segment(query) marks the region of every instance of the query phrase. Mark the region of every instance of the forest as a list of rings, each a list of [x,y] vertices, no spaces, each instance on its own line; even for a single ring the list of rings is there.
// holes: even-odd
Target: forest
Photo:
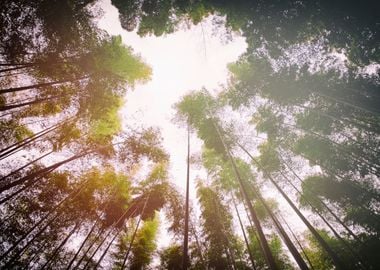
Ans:
[[[191,89],[174,104],[173,122],[188,134],[182,145],[187,152],[185,173],[182,179],[172,179],[171,154],[164,146],[160,123],[151,127],[122,123],[121,109],[128,106],[128,94],[150,81],[156,70],[119,35],[113,35],[99,27],[98,20],[102,13],[100,0],[1,0],[0,5],[0,269],[139,269],[282,270],[301,269],[375,270],[380,268],[380,11],[378,1],[308,0],[191,0],[110,0],[124,31],[135,32],[142,37],[164,37],[200,24],[210,17],[215,29],[223,29],[224,39],[229,40],[238,34],[246,40],[247,48],[236,61],[227,65],[228,76],[215,95],[207,88]],[[189,190],[189,180],[196,166],[205,173],[194,180],[195,190]],[[202,142],[201,152],[191,151],[194,136]],[[159,244],[164,236],[171,239],[165,247]],[[177,182],[186,182],[187,190],[178,189]],[[189,192],[195,192],[196,201],[189,199]]]

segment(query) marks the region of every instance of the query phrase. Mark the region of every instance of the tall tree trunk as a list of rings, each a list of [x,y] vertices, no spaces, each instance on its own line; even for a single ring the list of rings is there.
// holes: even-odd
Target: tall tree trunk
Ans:
[[[232,248],[231,247],[230,242],[226,234],[227,231],[223,222],[223,217],[221,217],[220,213],[219,208],[216,203],[215,198],[216,197],[212,197],[212,201],[217,215],[217,219],[218,219],[222,227],[222,233],[224,240],[224,245],[226,249],[226,254],[231,260],[231,265],[234,270],[238,269],[237,268],[236,264],[235,255]]]
[[[145,211],[146,206],[148,201],[150,197],[150,193],[149,193],[143,207],[142,212],[140,215],[134,231],[128,248],[125,256],[123,260],[122,266],[121,269],[124,270],[126,263],[128,259],[129,255],[130,252],[136,236],[137,234],[138,229],[142,219],[142,216]]]
[[[291,240],[274,213],[265,200],[262,196],[259,190],[256,189],[256,187],[252,186],[252,190],[264,207],[267,213],[268,213],[281,237],[284,241],[290,252],[300,268],[300,269],[307,270],[309,269],[307,265],[298,251]]]
[[[278,268],[276,264],[272,253],[270,249],[259,220],[249,198],[246,185],[243,181],[238,170],[234,160],[230,152],[225,143],[221,133],[217,124],[212,119],[212,122],[224,147],[227,153],[232,166],[239,184],[240,190],[247,205],[251,216],[260,239],[260,246],[264,255],[266,261],[268,265],[271,270],[277,270]]]
[[[45,263],[40,269],[41,270],[42,270],[49,266],[49,265],[55,258],[58,254],[59,250],[66,244],[69,239],[75,232],[78,228],[80,224],[81,223],[76,223],[73,227],[71,231],[69,232],[65,238],[54,251],[53,253]]]
[[[195,226],[193,224],[190,219],[190,223],[193,233],[194,233],[194,237],[196,242],[196,244],[198,251],[202,266],[203,266],[203,268],[207,270],[208,269],[203,256],[203,252],[200,244],[199,241]]]
[[[5,111],[10,110],[27,106],[34,105],[46,102],[47,101],[63,97],[63,96],[67,96],[67,94],[62,94],[62,95],[47,97],[48,98],[37,99],[32,101],[21,103],[10,105],[6,105],[0,106],[0,111]]]
[[[300,248],[304,256],[308,262],[311,269],[314,270],[314,268],[308,255],[307,254],[300,241],[283,216],[280,213],[278,214],[283,223],[284,223],[290,232],[293,237]]]
[[[0,94],[11,93],[13,93],[21,91],[33,89],[37,89],[49,86],[53,86],[64,83],[78,81],[84,79],[89,78],[89,75],[88,75],[77,78],[74,78],[62,80],[52,81],[53,82],[40,83],[26,86],[3,89],[0,89]]]
[[[79,248],[72,259],[71,258],[70,262],[66,268],[66,270],[69,270],[75,261],[75,260],[84,246],[88,239],[95,229],[98,224],[100,220],[99,216],[96,216],[96,220],[92,226],[90,230],[85,238],[82,242]],[[102,208],[101,212],[102,211],[106,210],[109,205],[110,201],[108,201]],[[113,188],[113,192],[110,195],[110,197],[113,197],[117,190],[114,184]]]
[[[89,264],[97,252],[103,244],[107,239],[108,237],[112,232],[112,227],[109,231],[100,243],[92,254],[87,260],[86,264],[84,265],[83,270],[87,268]],[[119,218],[119,219],[112,224],[111,227],[115,226],[114,225],[119,223],[127,214],[130,209],[129,207]],[[76,268],[80,266],[80,262],[76,265],[75,269]],[[137,209],[136,207],[133,212],[134,214]],[[86,255],[85,253],[84,256]]]
[[[29,246],[32,242],[36,239],[59,217],[59,213],[58,213],[49,221],[29,240],[26,243],[23,247],[16,252],[4,266],[6,269],[12,265],[15,260],[19,258],[19,257]],[[1,258],[0,261],[2,260]]]
[[[33,180],[38,177],[42,175],[46,175],[46,174],[51,172],[51,171],[55,170],[63,165],[87,155],[94,151],[85,151],[83,152],[78,154],[64,160],[56,163],[47,167],[30,174],[30,175],[25,176],[17,180],[0,187],[0,193],[1,193],[21,184],[27,183],[27,186],[31,186],[34,182]]]
[[[188,122],[187,127],[187,138],[187,167],[186,186],[185,207],[185,218],[184,239],[183,251],[182,266],[182,270],[187,270],[188,268],[189,263],[188,250],[188,243],[189,223],[189,193],[190,163],[190,125]],[[124,262],[123,265],[124,267]]]
[[[90,251],[95,244],[97,240],[98,240],[100,236],[105,230],[105,228],[101,228],[103,229],[99,230],[97,234],[94,239],[87,248],[77,263],[74,267],[73,269],[78,269],[80,266],[82,262],[86,257],[88,252],[90,252]]]
[[[318,197],[318,202],[320,202],[329,213],[334,217],[336,221],[343,226],[346,230],[356,241],[361,242],[361,241],[356,235],[334,212],[323,200]],[[280,154],[279,156],[281,160],[285,165],[293,174],[302,184],[303,182],[303,180],[284,159]]]
[[[350,251],[351,255],[356,258],[359,263],[365,265],[359,254],[356,253],[345,239],[343,239],[340,235],[335,229],[326,219],[318,209],[314,207],[312,203],[299,191],[297,187],[295,187],[287,177],[281,172],[281,174],[286,180],[296,191],[309,205],[313,210],[323,221],[329,228],[333,233],[338,240]],[[358,266],[361,270],[362,269],[360,265]]]
[[[71,118],[66,119],[62,122],[55,124],[36,133],[29,137],[15,143],[5,148],[0,150],[0,158],[3,159],[9,156],[15,151],[42,137],[51,132],[54,131],[73,120],[74,117],[69,117]]]
[[[24,67],[37,65],[39,63],[6,63],[2,62],[1,64],[0,62],[0,66],[22,66]]]
[[[79,248],[70,262],[66,268],[66,270],[69,270],[75,261],[79,254],[82,249],[95,229],[99,219],[97,219],[94,223],[89,232],[86,236],[84,240],[82,242]]]
[[[29,257],[28,259],[25,263],[25,266],[21,269],[26,270],[31,269],[30,265],[37,257],[40,258],[40,256],[44,249],[48,247],[49,241],[45,241],[34,253],[34,255]]]
[[[377,166],[377,164],[373,164],[364,157],[360,155],[356,154],[351,151],[346,150],[342,145],[334,141],[329,138],[318,133],[310,130],[303,129],[291,124],[284,124],[286,125],[294,128],[300,131],[302,131],[317,137],[323,140],[328,143],[330,143],[337,147],[341,152],[346,154],[346,155],[351,157],[351,159],[355,161],[355,164],[359,162],[361,162],[358,164],[365,165],[368,170],[372,173],[377,176],[380,176],[380,166]]]
[[[319,111],[319,110],[305,106],[301,105],[295,105],[295,107],[297,107],[302,108],[307,110],[312,111],[320,115],[324,116],[340,123],[346,125],[348,124],[358,128],[365,131],[370,132],[374,134],[378,134],[380,131],[379,129],[374,129],[365,125],[364,124],[353,121],[346,118],[337,118],[337,117],[327,113]]]
[[[24,240],[39,226],[45,222],[55,211],[56,213],[51,220],[55,220],[61,213],[62,209],[60,209],[67,201],[73,197],[73,199],[79,194],[88,183],[88,181],[83,182],[78,189],[74,190],[67,196],[62,200],[55,206],[43,217],[37,222],[20,238],[5,252],[0,256],[0,261],[1,261],[11,252]]]
[[[61,124],[62,123],[58,123],[46,128],[28,137],[14,143],[0,150],[0,152],[3,155],[8,153],[5,151],[7,151],[10,149],[30,141],[36,138],[36,137],[39,138],[38,136],[43,135],[58,128]]]
[[[370,109],[359,106],[356,105],[344,100],[338,98],[333,96],[322,93],[319,91],[312,91],[312,93],[316,93],[316,94],[321,96],[325,98],[333,101],[339,104],[341,104],[357,110],[371,114],[376,116],[380,116],[380,111],[375,109]]]
[[[310,157],[303,154],[299,153],[300,156],[318,165],[323,171],[327,172],[328,175],[335,178],[337,180],[344,181],[348,179],[344,176],[338,174],[332,170],[321,164],[317,161]],[[367,190],[364,190],[363,187],[358,186],[354,181],[353,181],[350,180],[345,182],[360,192],[367,192]],[[369,193],[369,190],[368,192],[372,197],[378,201],[380,201],[380,197],[378,194],[374,193]],[[352,198],[359,204],[361,204],[356,198]],[[362,207],[365,209],[366,209],[363,205]]]
[[[0,73],[3,73],[11,71],[24,69],[30,67],[28,66],[19,66],[15,67],[8,68],[2,69],[0,69]]]
[[[243,234],[244,239],[247,249],[252,266],[254,270],[256,270],[256,268],[254,260],[253,254],[249,245],[249,242],[247,237],[245,231],[240,215],[237,207],[235,199],[233,194],[231,194],[232,199],[234,206],[239,222],[241,230]]]
[[[46,153],[43,155],[31,161],[15,170],[4,176],[0,178],[0,182],[1,182],[14,175],[26,168],[42,159],[51,154],[55,152],[53,151],[49,151],[51,152]]]
[[[264,170],[264,174],[267,179],[269,179],[276,188],[292,208],[311,232],[323,248],[329,255],[338,269],[347,269],[344,262],[341,260],[335,252],[321,236],[294,204],[286,194],[271,176],[271,175]],[[242,146],[237,142],[238,146],[248,155],[255,164],[261,168],[262,167],[258,161]]]
[[[95,265],[94,267],[96,270],[104,258],[106,254],[107,254],[109,249],[113,243],[116,238],[119,234],[121,230],[120,228],[115,234],[113,238],[111,240],[102,254]]]

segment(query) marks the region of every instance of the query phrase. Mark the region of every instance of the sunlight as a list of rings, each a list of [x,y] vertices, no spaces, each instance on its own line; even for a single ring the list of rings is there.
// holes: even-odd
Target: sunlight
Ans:
[[[247,45],[242,37],[236,35],[232,41],[227,43],[223,41],[223,35],[213,35],[211,17],[196,26],[160,37],[150,36],[142,38],[134,32],[128,32],[121,28],[117,10],[109,1],[103,1],[102,8],[105,12],[99,23],[100,27],[104,29],[109,33],[115,35],[121,35],[125,44],[133,47],[153,69],[153,75],[151,81],[143,85],[138,85],[134,91],[127,94],[126,99],[126,106],[122,109],[121,114],[124,120],[124,124],[142,126],[160,126],[164,140],[164,146],[171,155],[171,168],[170,172],[175,182],[179,187],[183,188],[185,184],[184,178],[186,174],[185,165],[186,147],[182,144],[186,137],[186,130],[178,127],[171,121],[175,112],[172,107],[186,93],[193,90],[198,90],[204,87],[212,91],[222,84],[226,83],[228,77],[227,64],[236,60],[245,50]],[[197,152],[201,144],[197,143],[192,151]],[[191,192],[193,197],[195,192]]]
[[[159,270],[234,269],[276,270],[343,269],[375,270],[380,263],[379,248],[380,153],[379,38],[377,8],[373,1],[316,1],[134,0],[37,1],[7,0],[0,3],[0,269],[155,269]]]

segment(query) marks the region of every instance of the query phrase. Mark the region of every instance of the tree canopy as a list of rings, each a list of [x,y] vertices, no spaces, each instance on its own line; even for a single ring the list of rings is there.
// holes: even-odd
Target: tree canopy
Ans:
[[[377,269],[380,260],[377,254],[380,247],[379,181],[380,167],[379,19],[376,1],[279,0],[239,1],[205,0],[144,0],[138,1],[112,0],[123,29],[136,32],[142,37],[168,35],[188,26],[200,24],[208,16],[216,28],[225,30],[222,39],[231,39],[234,32],[245,38],[247,49],[235,62],[228,64],[228,82],[212,95],[205,88],[191,91],[175,104],[175,122],[181,127],[187,126],[190,138],[198,137],[202,142],[202,151],[193,159],[187,158],[189,171],[196,162],[203,172],[196,180],[196,200],[187,205],[170,172],[170,153],[165,150],[160,128],[125,125],[119,113],[128,104],[128,93],[152,79],[153,69],[120,35],[111,35],[98,27],[100,0],[36,0],[3,0],[0,4],[0,236],[0,268],[11,269],[206,269]],[[159,245],[164,229],[171,243],[163,248]],[[189,232],[188,248],[183,248],[183,237]]]

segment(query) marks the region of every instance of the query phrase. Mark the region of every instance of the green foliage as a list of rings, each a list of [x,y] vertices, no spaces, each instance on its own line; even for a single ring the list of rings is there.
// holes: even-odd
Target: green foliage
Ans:
[[[259,169],[267,173],[277,172],[277,171],[281,170],[281,164],[280,160],[276,151],[270,143],[263,143],[265,144],[261,144],[258,148],[259,148],[260,155],[258,159],[258,161],[260,165]]]
[[[141,36],[152,34],[160,36],[174,31],[187,22],[197,24],[211,14],[225,17],[213,19],[216,25],[225,25],[229,31],[239,31],[248,42],[248,50],[237,62],[229,65],[230,77],[225,91],[216,99],[204,91],[189,93],[176,106],[178,120],[189,124],[204,142],[202,161],[211,179],[211,186],[198,185],[197,195],[201,205],[202,235],[208,267],[225,270],[231,263],[227,250],[240,252],[242,248],[238,238],[234,235],[230,210],[223,199],[226,192],[236,192],[238,186],[221,137],[227,137],[219,127],[224,116],[218,118],[221,106],[230,105],[235,109],[245,106],[255,112],[251,122],[258,132],[267,134],[268,142],[259,146],[259,170],[271,173],[284,170],[279,156],[285,148],[290,159],[299,155],[311,165],[319,165],[322,174],[305,178],[302,187],[301,206],[309,207],[306,201],[311,201],[316,208],[327,213],[321,201],[334,205],[348,226],[356,226],[360,241],[346,240],[371,266],[379,265],[376,252],[379,248],[378,186],[377,182],[380,172],[378,153],[380,128],[379,121],[378,76],[365,76],[361,68],[369,64],[378,65],[379,59],[377,8],[372,0],[361,3],[342,1],[289,1],[155,0],[130,1],[112,0],[113,4],[118,8],[122,26],[130,31],[136,29]],[[134,177],[116,172],[110,165],[87,171],[74,165],[46,167],[34,162],[1,181],[1,200],[17,195],[1,205],[0,240],[1,255],[15,243],[15,248],[0,264],[1,268],[37,268],[41,266],[67,233],[67,228],[77,227],[80,234],[93,224],[97,224],[95,231],[129,230],[128,218],[141,217],[144,223],[133,246],[130,269],[147,268],[153,257],[158,224],[156,211],[164,209],[172,232],[177,236],[182,235],[183,221],[183,198],[169,182],[167,168],[168,154],[164,152],[158,131],[151,129],[138,133],[122,134],[118,112],[127,89],[151,79],[152,70],[131,48],[124,45],[120,36],[109,36],[96,26],[90,0],[74,1],[21,1],[4,0],[0,4],[1,89],[0,106],[6,112],[0,122],[0,143],[3,148],[33,136],[25,120],[50,120],[54,115],[64,125],[33,143],[27,143],[23,149],[32,153],[50,148],[55,152],[72,152],[79,157],[85,148],[107,165],[106,158],[118,161],[123,170],[129,172],[142,164],[146,159],[158,163],[145,179],[131,182]],[[315,269],[334,269],[330,258],[314,239],[310,237],[307,251]],[[271,234],[270,247],[280,269],[292,269],[278,237]],[[322,237],[352,268],[357,264],[340,241],[321,231]],[[173,246],[162,252],[162,260],[167,268],[180,268],[181,251],[179,246]],[[243,181],[260,192],[250,165],[240,159],[235,159]],[[250,240],[259,270],[267,267],[251,228]],[[268,220],[268,213],[249,188],[248,194],[261,221]],[[56,268],[67,264],[72,254],[64,247],[49,267]],[[346,70],[333,70],[335,53],[344,53]],[[28,79],[20,81],[6,70],[9,66]],[[27,239],[33,240],[24,252],[13,258]],[[202,265],[191,247],[194,270]],[[119,254],[126,250],[125,240],[122,235],[117,241],[122,244]],[[116,137],[126,140],[123,144],[111,145]],[[29,257],[40,253],[36,261],[29,265]],[[269,208],[276,209],[276,201],[268,199]],[[31,83],[24,89],[13,88],[18,84]],[[43,223],[34,230],[29,229],[42,219]],[[21,105],[10,113],[8,105]],[[12,159],[5,168],[15,170]],[[43,217],[57,217],[50,224]],[[75,122],[64,122],[75,114]],[[56,206],[67,198],[61,208]],[[43,224],[49,225],[40,233]],[[19,152],[17,146],[11,154]],[[316,60],[314,54],[323,56]],[[232,143],[226,138],[227,147]],[[92,165],[92,158],[85,162]]]
[[[199,137],[203,140],[206,147],[212,149],[226,157],[227,155],[223,143],[220,138],[219,133],[221,130],[218,132],[217,127],[218,123],[214,117],[213,112],[218,106],[216,102],[209,94],[203,92],[194,92],[187,95],[183,97],[181,101],[176,104],[175,106],[177,110],[177,116],[178,120],[188,124],[195,128],[197,132]]]
[[[272,238],[269,243],[270,249],[275,259],[277,266],[278,264],[279,269],[294,269],[287,254],[285,254],[283,247],[282,249],[282,244],[281,240],[278,235],[273,235]]]
[[[332,133],[333,127],[333,121],[332,119],[312,111],[306,111],[303,113],[299,113],[301,114],[296,115],[297,123],[300,127],[306,130],[311,130],[315,132],[320,132],[320,133],[328,135]]]
[[[62,125],[57,133],[58,133],[55,137],[49,138],[53,146],[53,150],[56,151],[60,150],[67,144],[73,141],[78,140],[81,138],[81,131],[73,122],[69,122]]]
[[[255,129],[259,132],[266,133],[268,137],[269,140],[275,140],[280,135],[281,123],[283,122],[283,118],[285,118],[281,115],[276,115],[272,108],[268,106],[262,106],[258,108],[258,110],[253,116],[250,122],[250,123],[255,125]]]
[[[330,142],[314,136],[310,135],[305,135],[304,137],[300,138],[295,146],[295,153],[301,153],[311,160],[312,165],[316,163],[341,172],[350,171],[350,162],[348,161],[346,156],[340,155],[339,150]]]
[[[307,235],[308,243],[309,243],[309,247],[305,249],[305,251],[315,269],[334,269],[333,263],[328,255],[321,247],[317,241],[311,235]],[[350,252],[339,240],[335,238],[330,236],[326,231],[320,230],[319,233],[328,244],[333,249],[340,255],[351,269],[355,269],[356,262],[354,258]]]
[[[239,189],[240,187],[238,183],[234,169],[229,161],[224,161],[221,156],[217,154],[214,150],[210,150],[205,148],[202,154],[202,162],[209,175],[212,179],[212,185],[216,187],[221,187],[224,192],[235,192],[239,195],[238,198],[242,200]],[[258,217],[262,221],[268,221],[269,215],[262,203],[258,200],[253,191],[253,187],[257,189],[258,187],[255,176],[252,174],[252,170],[249,164],[240,159],[235,160],[239,174],[243,181],[245,181],[249,187],[254,186],[246,191],[248,196],[252,203]],[[278,207],[277,201],[273,199],[267,199],[266,202],[269,207],[273,210],[277,209]]]
[[[170,246],[166,248],[162,251],[160,253],[160,265],[161,263],[160,269],[171,270],[181,269],[182,265],[182,261],[183,257],[182,252],[182,246],[180,245],[175,244]]]
[[[13,120],[1,120],[0,123],[0,134],[1,132],[0,140],[1,144],[5,146],[5,145],[10,144],[15,141],[20,141],[28,137],[33,135],[33,132],[30,130],[24,125],[18,123],[17,121]]]
[[[195,92],[195,91],[184,96],[181,101],[174,105],[177,110],[177,116],[179,120],[185,123],[189,123],[195,126],[209,117],[210,117],[211,109],[214,108],[215,104],[214,100],[210,95],[203,92]]]
[[[360,225],[372,232],[377,233],[379,232],[380,226],[376,210],[371,207],[371,202],[373,198],[379,196],[377,191],[371,184],[358,183],[348,180],[338,181],[330,177],[316,175],[318,176],[311,176],[305,179],[302,185],[302,193],[304,197],[313,202],[316,207],[321,208],[321,204],[318,199],[324,199],[337,204],[344,210],[345,219],[351,223],[356,225]],[[299,202],[306,207],[307,202],[301,197]]]
[[[158,130],[152,128],[148,128],[140,133],[133,136],[128,137],[123,144],[119,152],[119,160],[124,163],[129,164],[136,164],[144,157],[146,157],[152,161],[159,163],[159,162],[163,163],[168,161],[169,157],[167,153],[163,150],[162,143],[162,139]]]
[[[108,110],[105,115],[104,115],[99,119],[95,120],[92,124],[90,128],[90,134],[89,136],[91,141],[94,141],[100,143],[104,143],[104,141],[111,140],[115,134],[116,135],[121,129],[121,125],[120,120],[118,113],[118,109],[120,108],[120,104],[119,106],[112,108],[108,108]]]
[[[147,266],[152,261],[153,253],[156,248],[156,238],[158,230],[159,222],[158,214],[151,220],[146,220],[142,226],[138,231],[134,242],[132,246],[131,261],[128,269],[142,269]]]
[[[131,85],[133,85],[137,82],[145,82],[149,80],[152,72],[150,67],[149,67],[143,62],[139,56],[133,54],[132,48],[124,46],[121,36],[113,36],[109,41],[105,40],[93,55],[93,59],[90,60],[90,68],[98,72],[100,76],[109,75],[114,76],[118,79],[125,81]]]
[[[211,268],[220,269],[228,269],[229,262],[228,261],[228,256],[226,252],[230,246],[234,248],[235,238],[232,228],[232,216],[227,206],[222,201],[219,194],[209,187],[203,186],[200,182],[197,187],[197,195],[201,208],[201,213],[203,233],[207,242],[207,254],[206,252],[208,266]]]
[[[281,269],[294,269],[293,265],[292,265],[288,256],[284,251],[281,240],[278,235],[273,234],[270,235],[269,246],[275,260],[277,266]],[[255,263],[257,269],[266,269],[266,264],[265,259],[261,251],[260,244],[257,237],[257,232],[251,228],[248,228],[249,241]]]

